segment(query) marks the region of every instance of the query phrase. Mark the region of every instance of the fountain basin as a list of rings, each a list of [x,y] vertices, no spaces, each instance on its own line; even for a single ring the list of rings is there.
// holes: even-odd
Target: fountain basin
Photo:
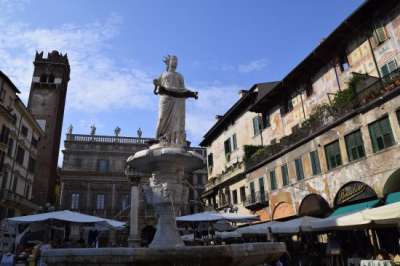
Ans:
[[[148,149],[139,151],[134,154],[127,159],[127,163],[128,165],[142,173],[148,173],[150,174],[159,169],[163,169],[167,163],[169,167],[170,166],[175,165],[180,167],[183,171],[189,173],[195,170],[199,169],[203,167],[203,160],[202,156],[193,151],[189,151],[185,148],[181,147],[167,146],[163,146],[159,144],[154,145]]]
[[[72,265],[81,266],[150,266],[200,266],[204,265],[209,266],[252,266],[261,265],[265,262],[272,262],[279,258],[286,250],[285,244],[280,242],[268,242],[264,243],[251,243],[213,246],[189,246],[173,248],[165,248],[161,249],[153,248],[96,248],[86,249],[56,249],[44,251],[42,255],[47,266],[68,266]]]

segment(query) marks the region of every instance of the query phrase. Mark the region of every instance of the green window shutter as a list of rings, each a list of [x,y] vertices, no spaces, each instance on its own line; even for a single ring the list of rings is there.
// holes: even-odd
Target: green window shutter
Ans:
[[[225,153],[226,155],[231,153],[231,148],[230,139],[226,139],[228,140],[225,140],[224,145]]]
[[[233,150],[236,150],[237,148],[237,141],[236,134],[233,134],[232,137],[232,144]]]
[[[377,152],[379,149],[378,150],[377,135],[377,131],[375,122],[374,124],[369,125],[369,131],[372,144],[373,150],[373,152]]]
[[[288,169],[288,168],[287,164],[283,165],[281,167],[282,176],[282,180],[283,186],[285,186],[289,185]]]
[[[388,65],[385,65],[381,67],[381,71],[382,77],[384,77],[388,75],[390,73]]]
[[[253,128],[254,136],[258,135],[260,132],[260,128],[259,117],[257,116],[253,118]]]
[[[370,136],[373,146],[373,151],[376,152],[391,146],[395,144],[393,133],[391,128],[389,118],[385,117],[381,119],[370,124],[369,127]]]
[[[328,165],[328,169],[331,169],[341,165],[342,163],[340,152],[339,142],[338,140],[334,142],[325,146],[325,150],[327,163]]]
[[[310,154],[311,163],[313,175],[316,175],[321,173],[320,163],[319,160],[318,151],[312,151]]]
[[[271,171],[270,174],[270,178],[271,190],[273,190],[277,189],[277,187],[276,176],[275,171]]]
[[[302,162],[301,158],[297,159],[296,158],[295,163],[297,179],[300,180],[304,179],[304,173],[303,169]]]
[[[396,113],[399,126],[400,126],[400,109],[399,111],[398,109]]]
[[[360,130],[357,131],[352,133],[346,136],[345,137],[347,152],[349,159],[349,161],[351,161],[359,159],[365,156],[364,146],[363,144],[361,132]]]

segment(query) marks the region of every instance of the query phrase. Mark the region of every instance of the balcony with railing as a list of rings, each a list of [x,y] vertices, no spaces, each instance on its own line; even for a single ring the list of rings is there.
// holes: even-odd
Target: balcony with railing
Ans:
[[[246,199],[244,203],[245,208],[252,210],[261,209],[259,208],[267,207],[269,204],[268,194],[265,192],[259,191],[252,194],[246,196]]]
[[[148,141],[151,141],[155,139],[149,138],[130,137],[116,136],[95,135],[77,134],[67,134],[66,142],[67,141],[71,142],[90,143],[99,143],[112,144],[116,143],[125,144],[147,144]]]
[[[373,108],[399,95],[400,93],[400,67],[381,79],[362,74],[353,73],[356,78],[352,86],[349,81],[349,88],[334,94],[330,104],[322,104],[315,107],[313,112],[300,126],[293,130],[292,134],[282,137],[279,142],[264,146],[253,146],[249,145],[245,146],[245,163],[246,171],[252,171],[264,163],[273,160],[308,141],[322,134],[326,131],[344,122],[357,114],[364,113]]]

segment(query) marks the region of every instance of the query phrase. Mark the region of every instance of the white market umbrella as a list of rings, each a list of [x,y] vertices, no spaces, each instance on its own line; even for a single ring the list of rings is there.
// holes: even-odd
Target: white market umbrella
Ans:
[[[362,213],[365,219],[370,220],[375,223],[378,224],[399,224],[400,222],[400,202],[395,202],[397,203],[394,203],[375,208],[364,210]]]
[[[235,230],[243,235],[245,234],[254,235],[258,234],[263,235],[268,234],[269,230],[272,225],[281,223],[276,221],[271,221],[269,222],[268,222],[256,224],[251,225],[238,228],[239,229]]]
[[[300,232],[301,231],[309,231],[310,225],[313,222],[318,222],[322,220],[323,219],[307,216],[303,216],[305,217],[301,217],[293,219],[288,221],[276,223],[272,225],[271,226],[271,232],[277,234],[295,234]]]
[[[228,213],[206,212],[200,212],[202,213],[198,213],[184,216],[176,217],[176,221],[185,222],[214,222],[218,221],[227,220],[233,222],[242,222],[255,221],[259,220],[259,217],[255,215],[245,215],[233,213]]]
[[[356,212],[349,214],[341,216],[336,216],[328,217],[323,219],[312,221],[310,221],[308,230],[311,231],[322,231],[332,229],[337,229],[349,227],[354,227],[356,226],[369,224],[372,220],[367,219],[363,216],[362,211],[358,211],[360,212]]]
[[[57,211],[45,213],[23,216],[15,217],[6,219],[7,223],[11,225],[26,224],[36,223],[49,221],[54,220],[75,223],[93,223],[97,226],[103,227],[107,227],[115,229],[122,229],[126,223],[115,220],[107,219],[99,217],[84,214],[67,210]]]

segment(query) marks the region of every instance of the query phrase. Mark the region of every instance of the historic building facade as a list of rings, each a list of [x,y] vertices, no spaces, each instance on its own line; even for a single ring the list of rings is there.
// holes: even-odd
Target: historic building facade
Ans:
[[[33,187],[33,198],[36,203],[43,206],[47,203],[55,204],[56,191],[55,190],[56,181],[58,176],[57,168],[64,111],[67,88],[69,80],[70,70],[69,62],[66,54],[62,55],[57,51],[53,51],[46,56],[42,53],[36,53],[34,63],[34,69],[31,87],[28,104],[28,109],[46,134],[40,140],[38,146],[39,154],[37,160],[36,177]]]
[[[397,63],[400,59],[400,4],[396,1],[384,1],[368,0],[359,8],[294,69],[272,88],[252,94],[248,93],[249,102],[238,117],[221,126],[219,137],[242,120],[253,127],[248,133],[249,137],[236,143],[244,156],[240,178],[217,181],[210,175],[208,189],[203,195],[209,202],[216,201],[219,206],[223,203],[218,195],[229,194],[230,200],[229,205],[257,213],[264,219],[284,219],[297,215],[325,216],[344,206],[383,198],[392,193],[400,191],[399,149],[400,87]],[[207,147],[208,157],[219,149],[223,152],[226,145],[217,142],[218,137],[210,137],[211,129],[206,135],[202,144]],[[209,171],[216,169],[217,160],[209,161]],[[222,117],[228,117],[230,111]],[[257,138],[261,143],[254,143]],[[228,173],[233,171],[226,167]]]
[[[131,186],[125,174],[126,159],[138,151],[148,148],[147,142],[154,139],[138,137],[121,137],[117,128],[115,136],[106,136],[96,135],[93,126],[91,134],[72,134],[72,130],[67,134],[63,152],[64,156],[60,182],[61,186],[59,208],[73,210],[93,215],[127,221],[129,217]],[[199,198],[204,189],[207,178],[207,172],[205,166],[204,169],[197,170],[190,176],[187,184],[188,203],[186,207],[186,212],[196,212],[202,210],[203,206]],[[147,204],[142,190],[140,202],[139,221],[141,230],[147,226],[156,224],[153,208]],[[190,149],[201,154],[205,157],[205,149],[194,147]],[[147,185],[149,179],[143,179],[142,189]]]
[[[1,130],[0,137],[0,221],[4,218],[27,214],[37,211],[40,206],[32,202],[32,189],[35,178],[35,170],[37,162],[38,152],[38,142],[44,133],[24,104],[18,96],[20,92],[13,83],[4,73],[0,71],[0,126]]]

